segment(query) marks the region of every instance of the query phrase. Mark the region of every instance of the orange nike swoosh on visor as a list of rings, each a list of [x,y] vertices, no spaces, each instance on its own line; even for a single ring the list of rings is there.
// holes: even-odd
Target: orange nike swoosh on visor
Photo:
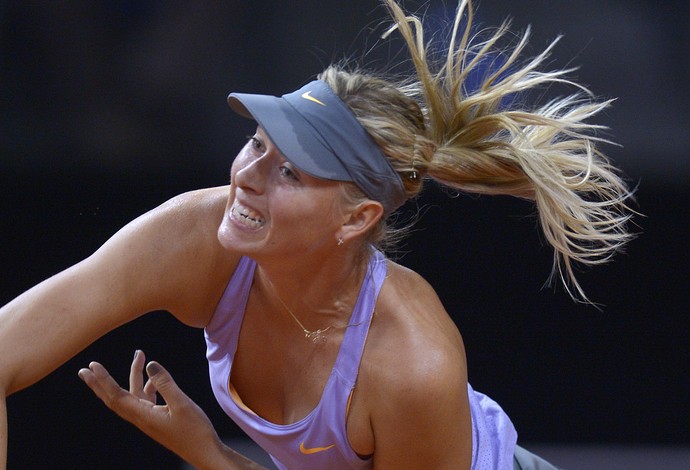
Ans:
[[[302,441],[299,448],[301,453],[304,454],[308,455],[328,450],[336,446],[335,445],[335,444],[323,447],[306,448],[303,442]]]

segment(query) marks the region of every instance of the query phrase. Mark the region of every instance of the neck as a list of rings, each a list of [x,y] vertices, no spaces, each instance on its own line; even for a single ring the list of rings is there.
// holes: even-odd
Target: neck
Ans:
[[[341,326],[346,325],[355,303],[368,266],[368,256],[363,257],[351,248],[339,247],[333,256],[292,259],[288,260],[283,258],[275,262],[271,260],[258,261],[256,284],[264,298],[287,315],[294,314],[307,329],[316,329],[325,327],[328,322]]]

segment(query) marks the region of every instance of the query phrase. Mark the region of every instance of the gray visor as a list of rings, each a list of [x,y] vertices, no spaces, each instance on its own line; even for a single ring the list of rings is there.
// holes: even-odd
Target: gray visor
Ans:
[[[228,98],[228,103],[233,110],[244,117],[256,120],[283,155],[301,170],[315,177],[338,181],[354,182],[368,197],[381,203],[387,216],[406,201],[403,183],[385,156],[351,111],[325,82],[316,79],[295,92],[278,97],[266,95],[231,93]]]

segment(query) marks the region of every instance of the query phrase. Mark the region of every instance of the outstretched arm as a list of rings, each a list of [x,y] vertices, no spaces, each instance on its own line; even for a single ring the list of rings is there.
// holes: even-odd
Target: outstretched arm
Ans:
[[[146,366],[146,372],[149,378],[145,385],[143,379],[145,357],[143,352],[137,351],[131,366],[128,391],[120,387],[101,364],[93,362],[86,368],[79,370],[79,376],[108,407],[122,418],[132,423],[149,436],[197,468],[204,470],[219,469],[256,469],[263,468],[223,444],[205,413],[179,388],[169,373],[159,363],[151,362]],[[165,401],[165,405],[157,405],[156,399],[158,392]]]
[[[116,234],[89,258],[37,285],[0,309],[0,470],[6,467],[7,425],[3,398],[38,381],[107,332],[150,311],[166,309],[186,324],[202,327],[210,316],[236,263],[235,258],[220,247],[216,237],[217,226],[225,204],[226,188],[214,188],[181,195],[130,223]]]

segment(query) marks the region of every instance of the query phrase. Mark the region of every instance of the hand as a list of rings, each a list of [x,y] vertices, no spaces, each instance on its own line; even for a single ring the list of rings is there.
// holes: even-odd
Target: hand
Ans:
[[[152,438],[198,468],[205,468],[219,452],[223,452],[223,446],[208,417],[177,385],[169,373],[159,363],[151,362],[145,367],[149,379],[143,384],[143,371],[146,355],[141,351],[137,351],[131,365],[129,381],[129,391],[121,388],[102,365],[92,361],[87,368],[79,370],[79,376],[104,403],[109,408],[122,418],[130,422]],[[156,405],[157,392],[161,395],[166,404]]]

